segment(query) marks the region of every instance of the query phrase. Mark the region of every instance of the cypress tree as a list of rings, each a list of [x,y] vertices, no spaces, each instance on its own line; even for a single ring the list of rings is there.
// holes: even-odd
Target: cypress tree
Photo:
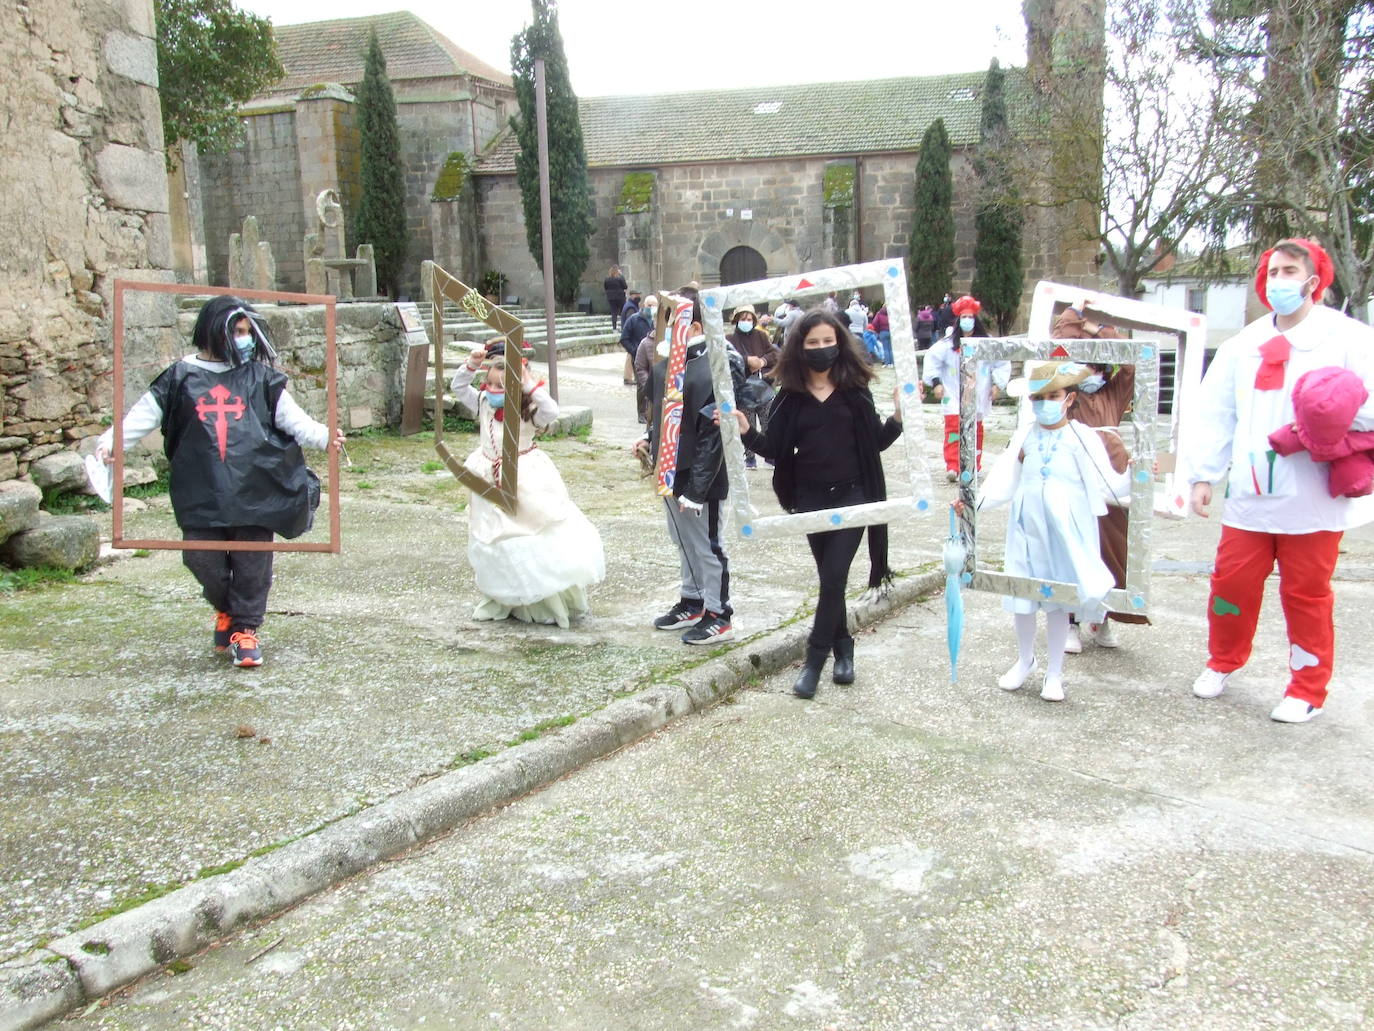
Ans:
[[[997,325],[998,334],[1010,333],[1020,305],[1023,279],[1022,237],[1022,213],[1010,168],[1010,135],[1007,124],[1004,83],[1005,75],[994,58],[988,70],[981,111],[980,142],[974,160],[974,167],[980,183],[980,197],[975,219],[976,238],[974,252],[975,270],[971,290]]]
[[[950,165],[951,147],[943,120],[938,118],[928,129],[922,140],[915,175],[915,190],[910,250],[910,269],[909,290],[913,311],[925,304],[937,304],[952,287],[955,261],[955,230],[952,207],[953,186]]]
[[[590,258],[589,240],[594,232],[585,153],[576,96],[571,86],[554,0],[533,0],[534,22],[513,37],[511,55],[512,74],[520,113],[510,121],[521,148],[516,163],[529,250],[539,268],[543,269],[535,82],[535,59],[544,59],[547,108],[554,294],[557,302],[566,306],[575,302],[582,274]]]
[[[373,245],[379,292],[396,297],[409,246],[409,234],[405,209],[405,187],[394,98],[386,70],[386,64],[375,29],[371,33],[365,63],[364,76],[358,90],[356,101],[361,153],[361,194],[355,219],[353,237],[356,243]]]

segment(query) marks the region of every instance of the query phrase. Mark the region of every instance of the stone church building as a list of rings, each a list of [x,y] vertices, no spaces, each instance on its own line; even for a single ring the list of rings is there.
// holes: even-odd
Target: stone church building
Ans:
[[[579,100],[596,226],[582,290],[584,300],[605,307],[600,283],[611,263],[621,264],[634,288],[674,287],[694,279],[706,286],[908,254],[922,242],[912,223],[914,174],[921,137],[935,118],[943,118],[953,145],[959,288],[971,281],[975,192],[970,150],[977,142],[985,68],[961,74]],[[274,251],[280,289],[303,288],[302,240],[314,227],[315,196],[324,188],[337,189],[348,219],[358,192],[358,136],[353,100],[370,31],[377,30],[397,100],[412,240],[404,289],[417,296],[419,262],[430,257],[471,283],[490,269],[508,276],[507,295],[538,304],[543,280],[526,246],[524,218],[514,171],[518,146],[507,123],[516,108],[510,76],[468,54],[410,13],[398,13],[277,28],[285,79],[243,108],[246,143],[226,155],[187,155],[184,194],[188,199],[177,269],[183,277],[227,283],[228,240],[245,216],[255,215]],[[1103,0],[1036,0],[1026,5],[1030,61],[1007,76],[1008,110],[1014,124],[1028,112],[1032,91],[1053,89],[1060,68],[1100,70]],[[1096,283],[1096,211],[1047,207],[1026,209],[1026,282],[1045,276]],[[203,246],[204,268],[190,267],[183,256]]]

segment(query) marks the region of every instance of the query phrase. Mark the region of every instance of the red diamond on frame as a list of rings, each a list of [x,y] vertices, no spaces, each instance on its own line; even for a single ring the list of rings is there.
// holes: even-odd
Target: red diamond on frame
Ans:
[[[1055,358],[1065,358],[1069,357],[1069,352],[1065,349],[1063,345],[1059,345],[1050,353],[1050,357]]]
[[[796,285],[795,289],[799,290],[807,288],[814,288],[814,284],[810,281],[804,278],[803,277]]]

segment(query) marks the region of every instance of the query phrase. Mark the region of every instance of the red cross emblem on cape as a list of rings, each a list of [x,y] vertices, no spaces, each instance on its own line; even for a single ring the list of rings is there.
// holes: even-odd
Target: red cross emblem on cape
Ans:
[[[203,395],[197,400],[196,409],[200,421],[205,422],[208,414],[217,416],[215,428],[219,454],[221,461],[225,461],[228,423],[227,414],[233,414],[236,421],[241,419],[246,407],[241,397],[235,395],[233,404],[227,403],[230,393],[224,385],[218,384],[210,389],[209,393],[215,403],[207,403]]]

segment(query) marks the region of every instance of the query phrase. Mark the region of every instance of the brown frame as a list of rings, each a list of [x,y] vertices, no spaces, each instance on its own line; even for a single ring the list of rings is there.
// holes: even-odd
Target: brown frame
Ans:
[[[231,295],[245,300],[282,301],[298,304],[321,304],[325,310],[327,414],[328,440],[331,445],[337,436],[338,418],[335,296],[179,284],[141,282],[115,279],[113,290],[113,437],[114,475],[111,500],[113,509],[112,544],[115,548],[134,549],[196,551],[264,551],[341,553],[339,496],[339,453],[332,447],[327,447],[328,467],[328,495],[330,507],[330,538],[328,542],[255,541],[175,541],[155,539],[132,539],[123,537],[123,482],[124,460],[123,440],[124,396],[124,295],[126,291],[201,296]]]
[[[432,264],[432,338],[435,356],[434,448],[448,469],[462,484],[509,514],[516,512],[521,419],[502,419],[502,458],[500,471],[496,484],[470,472],[443,442],[443,401],[446,382],[444,368],[443,301],[449,298],[507,339],[504,383],[506,411],[519,412],[523,401],[521,386],[522,361],[512,361],[513,357],[523,357],[524,329],[523,323],[436,264]]]

